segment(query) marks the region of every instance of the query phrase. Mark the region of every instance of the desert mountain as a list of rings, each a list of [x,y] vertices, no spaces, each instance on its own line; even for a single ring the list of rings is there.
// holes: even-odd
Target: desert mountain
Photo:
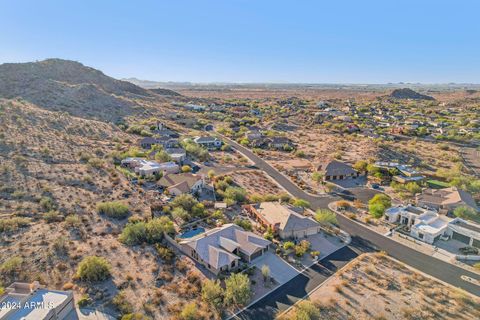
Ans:
[[[403,88],[401,89],[397,89],[393,90],[389,97],[392,97],[398,99],[404,99],[423,100],[435,100],[433,97],[426,95],[421,94],[411,89],[407,88]]]
[[[63,111],[75,116],[108,121],[117,121],[135,111],[142,111],[140,105],[145,105],[144,101],[153,101],[159,98],[156,94],[126,81],[117,80],[106,75],[100,71],[86,66],[78,62],[58,59],[50,59],[39,62],[23,63],[8,63],[0,65],[0,98],[20,98],[50,111]]]
[[[151,89],[149,90],[159,95],[168,96],[181,96],[181,94],[175,91],[168,89],[161,88],[157,88],[155,89]]]

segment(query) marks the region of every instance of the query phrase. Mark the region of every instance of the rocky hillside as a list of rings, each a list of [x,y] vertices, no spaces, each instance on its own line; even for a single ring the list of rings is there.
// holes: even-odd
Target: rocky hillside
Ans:
[[[50,111],[63,111],[75,116],[108,121],[116,121],[136,111],[143,111],[146,104],[158,101],[160,97],[154,93],[128,82],[114,79],[97,70],[73,61],[57,59],[50,59],[39,62],[23,63],[8,63],[0,65],[0,98],[20,98]]]
[[[168,96],[173,96],[178,97],[182,96],[182,95],[175,91],[169,89],[157,88],[155,89],[151,89],[149,90],[159,95]]]
[[[404,99],[423,100],[435,100],[433,97],[426,95],[421,94],[415,91],[408,88],[404,88],[400,89],[396,89],[391,92],[390,97],[398,99]]]

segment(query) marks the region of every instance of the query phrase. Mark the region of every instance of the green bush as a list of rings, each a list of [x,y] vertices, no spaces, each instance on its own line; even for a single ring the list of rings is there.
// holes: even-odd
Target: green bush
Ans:
[[[111,266],[109,262],[105,258],[96,256],[86,256],[80,263],[77,270],[77,277],[82,280],[89,281],[102,281],[110,277],[111,273]]]
[[[28,226],[30,222],[30,219],[26,218],[16,217],[12,217],[14,218],[4,218],[0,219],[0,233],[3,232],[9,232],[18,230],[20,228]]]
[[[112,300],[113,305],[119,310],[122,315],[125,315],[130,314],[134,311],[134,307],[133,306],[127,299],[126,294],[124,291],[120,291]]]
[[[223,289],[219,280],[210,280],[208,279],[203,282],[202,287],[202,291],[201,295],[203,300],[216,309],[220,309],[223,303],[223,297],[224,293]]]
[[[114,218],[121,219],[125,218],[128,214],[129,210],[128,206],[122,203],[114,201],[110,202],[106,202],[98,203],[97,206],[97,212],[100,214],[104,214],[110,217]]]
[[[243,228],[244,230],[251,231],[253,230],[253,227],[250,221],[246,219],[238,218],[237,217],[234,221],[235,224]]]
[[[180,318],[184,320],[195,320],[199,319],[199,315],[198,308],[195,302],[191,302],[186,304],[180,314]]]
[[[311,205],[310,204],[307,200],[301,199],[298,199],[294,200],[292,204],[297,207],[308,208],[310,208]]]
[[[52,210],[43,215],[44,220],[48,223],[52,223],[55,222],[60,221],[64,218],[63,217],[58,211]]]
[[[130,313],[122,316],[121,320],[151,320],[152,318],[148,316],[138,313]]]
[[[383,194],[377,194],[370,200],[369,201],[369,211],[371,215],[375,218],[379,218],[382,217],[385,212],[385,210],[391,207],[391,200],[387,195]]]
[[[54,210],[55,206],[53,199],[49,197],[42,197],[39,203],[43,210],[48,211]]]
[[[123,243],[129,245],[134,245],[139,244],[145,241],[146,241],[147,236],[146,235],[146,226],[145,222],[138,222],[136,223],[129,223],[125,226],[120,235],[119,240]]]
[[[8,259],[3,263],[0,266],[0,272],[3,274],[12,274],[20,270],[20,268],[23,262],[22,258],[17,256]]]
[[[233,274],[225,280],[225,291],[224,302],[226,306],[241,306],[246,305],[249,301],[251,297],[251,285],[249,280],[248,275],[241,273],[236,273],[238,274]]]
[[[72,215],[68,215],[65,219],[65,223],[67,227],[72,228],[76,228],[80,226],[81,224],[81,220],[79,216],[75,214],[70,214]]]
[[[160,242],[163,238],[164,232],[169,234],[173,234],[175,232],[173,222],[169,218],[164,216],[165,217],[155,218],[147,222],[139,221],[140,222],[129,223],[125,226],[120,235],[119,240],[123,243],[130,245],[134,245],[144,243],[142,242],[155,243]]]
[[[337,225],[338,223],[337,218],[335,213],[327,209],[320,209],[316,211],[315,218],[316,221],[322,224],[326,224],[331,223],[329,224]]]

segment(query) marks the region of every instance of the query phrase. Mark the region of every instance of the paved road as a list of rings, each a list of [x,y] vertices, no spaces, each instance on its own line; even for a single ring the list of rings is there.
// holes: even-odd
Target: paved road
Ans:
[[[351,246],[357,249],[364,250],[369,247],[379,250],[383,250],[393,257],[436,278],[474,294],[480,297],[480,287],[461,279],[461,275],[467,275],[474,279],[480,280],[480,276],[464,269],[424,254],[377,233],[341,215],[337,215],[338,220],[341,228],[357,239]],[[312,209],[323,208],[327,208],[328,203],[337,200],[339,197],[328,196],[317,196],[309,195],[299,188],[291,181],[280,173],[259,157],[246,148],[229,139],[225,139],[235,148],[251,159],[257,167],[265,171],[274,179],[295,197],[302,198],[309,201],[312,205]],[[371,196],[368,190],[363,188],[359,188],[350,191],[360,198]],[[278,290],[288,292],[288,288],[283,289],[284,285]],[[363,247],[359,247],[360,242]]]
[[[480,150],[477,148],[467,147],[465,147],[461,149],[461,153],[466,167],[470,169],[474,175],[480,178]]]

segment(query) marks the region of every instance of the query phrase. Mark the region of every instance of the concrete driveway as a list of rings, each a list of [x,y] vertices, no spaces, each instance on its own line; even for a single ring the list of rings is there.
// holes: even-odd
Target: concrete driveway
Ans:
[[[252,263],[254,265],[259,269],[261,269],[263,265],[267,265],[270,269],[270,276],[274,278],[279,284],[285,283],[295,277],[299,272],[293,267],[288,263],[278,256],[271,252],[266,252],[261,256],[253,260]]]

